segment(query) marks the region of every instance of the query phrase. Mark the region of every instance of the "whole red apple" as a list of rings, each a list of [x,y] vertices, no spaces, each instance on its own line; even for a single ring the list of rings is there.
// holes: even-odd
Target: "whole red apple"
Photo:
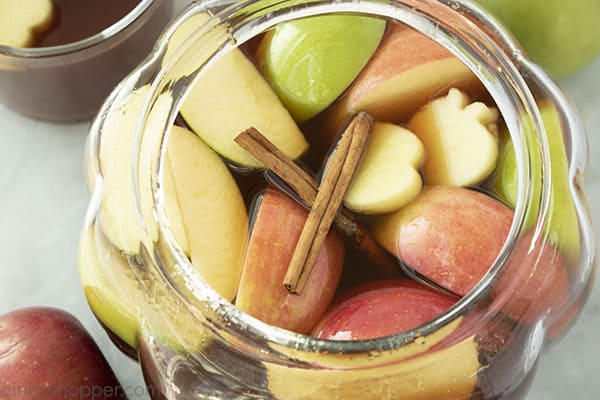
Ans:
[[[126,395],[94,340],[77,319],[67,312],[52,308],[34,307],[17,310],[0,316],[0,399],[29,400],[87,399],[102,400],[125,399]]]

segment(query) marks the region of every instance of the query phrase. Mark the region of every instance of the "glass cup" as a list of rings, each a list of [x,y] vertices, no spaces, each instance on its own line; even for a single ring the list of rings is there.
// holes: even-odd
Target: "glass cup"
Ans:
[[[9,108],[28,116],[45,120],[61,122],[83,120],[91,117],[98,112],[99,107],[110,92],[150,51],[160,33],[174,14],[173,0],[141,0],[137,6],[117,22],[94,35],[76,42],[53,46],[36,48],[19,48],[0,45],[0,101]]]
[[[526,58],[506,30],[469,1],[343,1],[332,2],[298,1],[201,2],[191,4],[165,31],[150,56],[111,93],[93,123],[87,145],[86,173],[91,199],[80,242],[79,259],[80,275],[90,307],[121,350],[139,360],[153,398],[177,399],[385,399],[523,399],[541,353],[572,325],[588,296],[596,263],[595,240],[581,185],[587,169],[587,140],[575,109],[554,81],[542,70]],[[271,326],[240,311],[212,288],[190,261],[177,237],[176,226],[166,202],[168,187],[164,179],[166,146],[186,95],[215,59],[277,25],[291,20],[330,13],[361,14],[404,23],[441,44],[463,62],[477,76],[500,111],[514,146],[518,189],[512,225],[500,252],[480,282],[447,311],[415,329],[378,339],[347,341],[320,339]],[[576,213],[572,224],[580,237],[567,256],[559,254],[567,247],[552,232],[554,208],[559,206],[552,194],[557,185],[563,188]],[[563,140],[568,176],[560,177],[550,167],[553,150],[541,118],[541,101],[556,109]],[[176,29],[199,14],[209,14],[179,47],[168,49]],[[545,280],[549,271],[561,270],[566,284],[558,295]]]

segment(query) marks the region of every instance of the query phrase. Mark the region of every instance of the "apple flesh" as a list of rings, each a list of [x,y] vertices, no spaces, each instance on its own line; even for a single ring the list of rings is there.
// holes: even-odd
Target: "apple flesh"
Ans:
[[[141,173],[138,177],[139,186],[139,204],[136,204],[134,181],[131,167],[133,149],[136,144],[137,119],[143,108],[149,89],[148,85],[137,89],[115,106],[118,109],[107,118],[102,130],[99,148],[99,161],[102,178],[102,201],[99,214],[99,222],[104,232],[109,239],[119,250],[128,255],[139,254],[142,245],[156,240],[158,233],[152,212],[152,193],[149,174],[152,150],[159,145],[161,129],[164,122],[156,117],[156,113],[151,115],[142,140],[139,160]],[[167,96],[161,96],[157,101],[157,110],[165,111],[171,105]],[[172,182],[167,175],[165,185],[172,188]],[[182,233],[181,227],[174,227],[174,232]],[[145,229],[140,222],[140,217],[144,219]],[[174,218],[171,223],[176,223],[181,218]],[[167,193],[173,192],[170,188]],[[174,199],[167,199],[168,202]]]
[[[299,158],[307,149],[308,144],[292,117],[254,65],[239,48],[233,48],[204,70],[193,85],[180,109],[180,113],[190,128],[217,153],[236,164],[250,168],[261,168],[262,166],[233,140],[240,132],[251,127],[256,128],[287,155],[293,159]],[[165,59],[200,25],[209,18],[204,14],[198,14],[181,25],[169,42],[169,51]]]
[[[171,167],[177,199],[173,204],[178,204],[190,249],[190,258],[194,267],[202,277],[209,284],[222,296],[231,301],[235,296],[239,282],[244,251],[247,243],[248,225],[248,218],[244,200],[232,175],[221,159],[205,144],[189,130],[174,126],[171,131],[167,147],[166,161]]]
[[[382,214],[395,211],[406,205],[420,193],[423,184],[419,169],[425,161],[425,153],[423,145],[419,138],[408,130],[393,124],[385,123],[375,123],[372,129],[371,136],[360,165],[354,176],[343,201],[346,207],[356,212],[364,214]]]
[[[441,293],[410,280],[383,281],[379,285],[369,284],[365,289],[355,288],[352,295],[329,310],[312,332],[315,337],[336,340],[354,340],[373,339],[400,333],[417,327],[433,319],[448,309],[456,302],[456,298]]]
[[[0,33],[0,45],[15,47],[31,47],[34,43],[35,35],[43,32],[49,28],[54,22],[56,16],[55,7],[52,0],[29,0],[26,2],[22,2],[11,0],[0,0]]]
[[[483,86],[477,78],[462,62],[443,47],[419,32],[399,23],[390,23],[388,31],[381,44],[371,59],[342,98],[329,109],[324,117],[328,129],[334,132],[353,114],[360,111],[367,111],[376,121],[397,123],[405,122],[422,106],[432,99],[439,97],[454,87],[472,94],[484,92]]]
[[[461,296],[467,294],[489,269],[504,244],[512,222],[513,211],[498,201],[484,194],[466,188],[446,186],[427,186],[418,198],[397,212],[384,216],[377,221],[374,227],[374,234],[377,240],[390,252],[411,268],[445,288]]]
[[[95,399],[111,400],[126,399],[124,391],[94,340],[79,321],[69,313],[58,309],[42,307],[34,307],[17,310],[0,316],[0,378],[4,394],[11,398],[27,400],[73,398],[90,400]]]
[[[385,29],[386,24],[384,20],[370,17],[350,15],[327,15],[307,18],[280,24],[272,31],[266,34],[259,47],[256,58],[264,74],[285,106],[291,113],[296,121],[303,122],[313,117],[329,105],[351,84],[377,48]]]
[[[270,187],[263,196],[255,217],[235,303],[239,309],[269,324],[299,333],[308,333],[328,307],[335,293],[340,277],[344,259],[344,244],[334,231],[330,231],[320,251],[314,267],[304,289],[301,294],[290,294],[283,284],[285,275],[308,214],[306,210],[286,195]]]
[[[475,186],[488,177],[495,169],[498,158],[498,142],[496,121],[498,117],[498,110],[488,107],[483,102],[472,102],[468,95],[453,87],[446,96],[433,100],[421,108],[408,122],[408,128],[418,136],[423,142],[427,156],[423,170],[426,183],[432,185]]]

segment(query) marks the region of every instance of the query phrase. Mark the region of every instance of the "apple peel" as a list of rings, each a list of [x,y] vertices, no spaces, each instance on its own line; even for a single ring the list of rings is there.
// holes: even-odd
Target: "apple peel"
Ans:
[[[496,121],[499,115],[497,110],[480,102],[472,102],[468,95],[453,87],[445,97],[438,98],[425,105],[409,120],[408,127],[423,141],[427,155],[424,167],[424,173],[427,184],[432,185],[473,186],[484,181],[494,170],[498,160],[498,138]]]

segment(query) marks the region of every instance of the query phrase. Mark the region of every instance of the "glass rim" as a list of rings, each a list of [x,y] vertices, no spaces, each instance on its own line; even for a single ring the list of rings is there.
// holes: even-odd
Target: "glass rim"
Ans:
[[[138,4],[124,16],[114,23],[95,34],[86,38],[77,41],[59,45],[43,47],[38,47],[24,48],[0,45],[0,57],[4,56],[8,57],[30,59],[36,59],[48,57],[62,56],[89,48],[101,43],[115,36],[124,30],[133,23],[156,2],[161,0],[139,0]]]
[[[191,277],[197,299],[215,313],[209,321],[217,329],[226,329],[239,340],[264,343],[303,352],[320,352],[352,354],[397,350],[444,327],[464,315],[488,295],[489,291],[501,272],[521,232],[527,215],[525,209],[531,200],[531,188],[528,183],[530,157],[528,148],[523,144],[525,135],[521,134],[520,141],[515,142],[519,185],[517,206],[508,236],[494,263],[476,286],[441,315],[416,328],[381,338],[349,341],[322,339],[297,333],[270,325],[240,311],[235,305],[218,295],[210,285],[200,278]],[[551,85],[552,81],[543,70],[535,68],[526,58],[513,60],[505,52],[519,49],[513,37],[482,9],[467,0],[440,0],[436,6],[446,7],[486,38],[486,44],[493,47],[499,60],[509,68],[505,71],[510,77],[513,91],[518,90],[523,96],[524,109],[532,119],[539,135],[543,134],[544,130],[533,96],[522,76],[522,72],[532,74],[545,84]],[[146,67],[157,58],[157,54],[165,52],[168,40],[176,28],[190,17],[217,3],[222,3],[225,7],[209,19],[226,22],[239,11],[258,2],[251,0],[239,3],[213,1],[204,3],[193,3],[174,20],[161,37],[153,55],[140,68]],[[357,1],[338,1],[334,3],[313,1],[316,7],[303,7],[299,12],[297,2],[290,0],[285,3],[286,14],[283,19],[287,21],[301,16],[318,15],[327,11],[312,10],[320,5],[324,7],[335,4],[336,11],[359,13],[389,18],[408,25],[440,43],[440,38],[436,38],[415,26],[415,21],[408,22],[395,15],[365,11]],[[141,137],[148,116],[161,88],[161,79],[166,76],[161,69],[155,77],[144,108],[139,118],[137,137]],[[169,224],[158,218],[159,229],[170,234],[164,236],[176,262],[191,266],[190,260],[185,257],[170,231]],[[203,36],[202,30],[208,20],[194,32],[175,53],[175,58],[166,63],[165,68],[173,67],[181,54]],[[117,97],[116,92],[130,90],[135,87],[138,76],[132,74],[127,81],[122,83],[111,97],[113,102]],[[188,308],[193,309],[194,315],[199,309],[170,281],[170,290],[177,292]],[[165,215],[163,198],[155,192],[154,207],[160,208],[155,215]],[[405,2],[393,1],[385,4],[373,1],[367,1],[383,10]],[[258,25],[263,31],[279,23],[281,19],[262,23]],[[229,33],[237,44],[245,42],[235,35],[239,31],[233,27]],[[496,102],[502,89],[487,87]],[[524,130],[521,125],[509,129],[513,138]],[[101,122],[96,120],[92,129],[97,141]],[[482,28],[498,34],[496,43],[486,35]],[[485,85],[485,74],[469,66]],[[112,104],[105,104],[99,115],[105,115]],[[474,18],[482,26],[477,26],[462,13]],[[217,51],[217,55],[227,51],[226,46]],[[152,175],[156,177],[159,171],[153,170]],[[560,92],[554,91],[555,96],[561,96]],[[163,135],[163,151],[166,142]],[[449,49],[456,55],[457,50]],[[205,64],[212,60],[214,56],[208,59]],[[449,44],[460,48],[459,44]],[[165,134],[169,130],[167,123]],[[558,103],[564,105],[564,100]]]

